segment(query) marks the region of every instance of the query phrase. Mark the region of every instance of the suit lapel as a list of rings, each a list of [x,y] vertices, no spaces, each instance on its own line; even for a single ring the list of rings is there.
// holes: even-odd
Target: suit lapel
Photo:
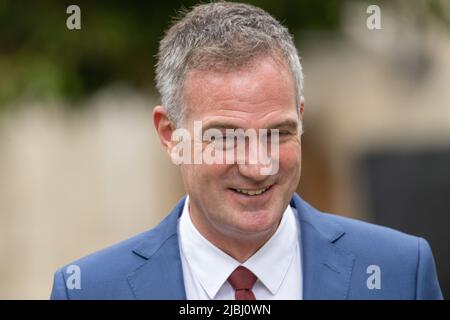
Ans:
[[[142,300],[182,300],[186,299],[179,248],[177,230],[178,218],[181,214],[185,198],[183,198],[167,217],[153,230],[151,236],[136,247],[133,252],[146,260],[142,264],[128,276],[128,282],[136,298]]]
[[[351,275],[355,257],[350,253],[345,251],[337,246],[336,243],[345,233],[341,226],[327,219],[323,219],[323,215],[305,202],[295,193],[291,205],[296,209],[299,219],[300,228],[303,281],[303,297],[305,300],[310,299],[347,299]]]

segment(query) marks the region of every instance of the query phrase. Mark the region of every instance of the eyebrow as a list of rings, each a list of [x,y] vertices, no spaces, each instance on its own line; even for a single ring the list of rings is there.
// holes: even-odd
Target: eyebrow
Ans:
[[[298,128],[298,122],[292,119],[288,119],[269,125],[266,129],[270,130],[275,129],[282,129],[297,130]],[[226,129],[240,129],[247,130],[232,123],[211,121],[211,122],[206,124],[202,129],[204,131],[211,129],[217,129],[221,130]]]

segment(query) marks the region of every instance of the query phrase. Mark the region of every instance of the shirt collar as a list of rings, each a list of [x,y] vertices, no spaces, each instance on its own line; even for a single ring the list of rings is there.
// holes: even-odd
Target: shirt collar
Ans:
[[[213,299],[229,276],[241,263],[215,246],[202,236],[193,224],[189,214],[189,197],[187,195],[180,221],[180,244],[182,252],[185,257],[194,276],[200,283],[208,295],[210,299]],[[294,254],[297,249],[297,226],[294,214],[289,204],[284,213],[281,221],[274,235],[252,256],[246,261],[242,265],[252,271],[269,291],[273,294],[277,293],[292,261]]]

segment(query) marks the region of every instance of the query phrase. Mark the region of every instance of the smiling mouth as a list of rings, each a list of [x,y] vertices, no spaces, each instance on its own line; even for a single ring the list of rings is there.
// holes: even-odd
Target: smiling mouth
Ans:
[[[229,188],[232,190],[237,193],[249,196],[257,196],[262,194],[266,192],[271,189],[272,185],[269,186],[264,188],[258,189],[245,189]]]

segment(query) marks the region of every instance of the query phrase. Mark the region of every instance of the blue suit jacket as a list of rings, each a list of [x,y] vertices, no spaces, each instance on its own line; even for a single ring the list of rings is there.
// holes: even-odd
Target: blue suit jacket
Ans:
[[[346,218],[319,212],[294,193],[291,203],[300,226],[301,248],[303,268],[303,299],[442,299],[431,250],[426,240],[390,229]],[[55,274],[51,299],[186,299],[178,242],[177,223],[182,211],[185,199],[182,199],[167,217],[155,228],[108,248],[90,255],[60,269]],[[73,280],[69,265],[75,265],[79,267],[80,288],[67,287],[66,283]],[[379,273],[373,274],[373,268],[378,268]],[[378,286],[372,287],[376,282],[375,277],[379,280]]]

